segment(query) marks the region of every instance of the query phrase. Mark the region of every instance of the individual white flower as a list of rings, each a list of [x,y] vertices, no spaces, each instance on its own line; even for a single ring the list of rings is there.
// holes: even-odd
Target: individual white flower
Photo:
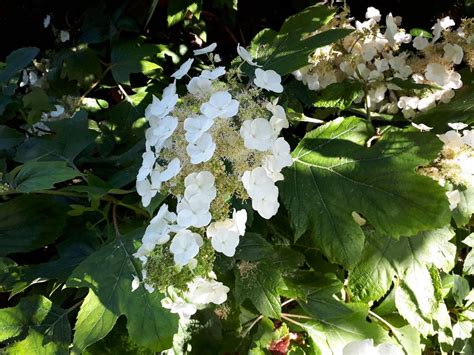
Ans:
[[[240,236],[242,236],[245,234],[247,218],[247,213],[245,209],[244,209],[237,211],[234,208],[233,213],[232,220],[234,225],[233,228],[237,231]]]
[[[461,136],[458,132],[454,131],[449,131],[443,134],[437,136],[448,148],[456,150],[457,149],[461,148],[464,144],[464,142]]]
[[[273,70],[263,70],[258,67],[255,71],[255,75],[254,84],[259,87],[264,89],[278,93],[283,92],[283,87],[281,84],[281,76]]]
[[[217,45],[215,42],[207,46],[193,51],[194,56],[196,56],[213,52],[216,49]]]
[[[174,108],[178,100],[178,96],[176,93],[176,82],[173,82],[165,88],[163,92],[162,99],[160,100],[154,96],[151,104],[146,107],[145,113],[145,117],[149,120],[162,118],[169,114]]]
[[[291,156],[290,151],[291,150],[290,146],[283,137],[279,137],[273,142],[271,150],[273,155],[277,160],[280,168],[287,167],[291,166],[293,164],[293,160]]]
[[[180,319],[187,320],[193,315],[197,312],[197,308],[194,304],[187,302],[181,297],[175,297],[174,301],[167,297],[162,299],[161,302],[162,307],[170,310],[171,313],[179,315]]]
[[[354,72],[354,68],[352,64],[349,62],[342,62],[339,66],[340,70],[345,73],[345,74],[349,76],[353,76]],[[378,58],[377,60],[376,58],[375,63],[377,63]]]
[[[290,148],[289,144],[285,141],[283,137],[279,137],[272,145],[272,154],[265,156],[262,162],[262,167],[266,170],[267,174],[274,182],[279,181],[284,179],[283,175],[279,172],[285,167],[291,166],[293,162],[290,152]]]
[[[426,70],[426,76],[427,80],[429,80],[443,87],[449,83],[450,77],[450,73],[448,69],[444,66],[442,64],[436,63],[431,63],[427,65]]]
[[[244,146],[249,149],[255,149],[259,151],[264,151],[268,150],[271,146],[273,141],[273,130],[272,126],[268,120],[261,118],[257,118],[252,120],[245,120],[242,125],[240,129],[240,134],[244,141]]]
[[[243,47],[239,46],[241,45],[239,43],[237,47],[237,52],[238,54],[244,61],[253,66],[255,66],[259,67],[260,66],[256,63],[254,61],[252,57],[248,51]]]
[[[202,246],[203,242],[201,236],[186,229],[184,229],[177,232],[172,241],[170,245],[170,252],[174,255],[174,260],[177,265],[184,266],[187,264],[198,254],[200,246]]]
[[[194,58],[189,58],[187,61],[182,64],[178,70],[174,72],[171,76],[172,77],[178,80],[180,79],[187,74],[193,64]]]
[[[216,63],[220,63],[222,61],[220,56],[219,54],[215,54],[213,57],[214,62]]]
[[[422,123],[421,124],[417,124],[413,122],[410,124],[421,132],[426,132],[430,131],[433,127],[430,127]]]
[[[443,58],[446,60],[451,61],[455,64],[460,64],[463,58],[464,53],[462,47],[456,44],[454,44],[446,43],[443,48],[444,50],[444,54]]]
[[[51,17],[48,13],[48,16],[47,14],[43,21],[43,27],[45,28],[49,27],[51,21]]]
[[[272,117],[271,117],[269,122],[273,129],[274,133],[277,137],[283,128],[287,128],[289,127],[289,123],[286,117],[286,115],[285,111],[283,107],[279,105],[273,104],[269,102],[268,104],[267,102],[266,109],[268,110],[272,113]]]
[[[279,208],[278,195],[278,190],[275,185],[274,193],[272,194],[254,198],[252,198],[252,208],[258,212],[260,216],[266,219],[270,219],[272,217],[277,213]]]
[[[227,299],[227,293],[231,290],[226,286],[221,283],[215,280],[207,280],[201,277],[197,277],[188,284],[188,291],[186,294],[187,299],[194,304],[198,304],[202,305],[206,304],[213,303],[218,305],[224,303]]]
[[[149,180],[147,179],[143,179],[145,180],[137,180],[136,184],[136,188],[137,192],[142,198],[142,203],[143,207],[147,207],[150,203],[152,198],[157,194],[157,190],[152,188],[152,186]]]
[[[242,182],[247,192],[252,200],[252,208],[258,212],[263,218],[268,219],[277,213],[279,207],[278,198],[278,189],[274,184],[273,180],[269,177],[266,171],[263,167],[258,167],[250,171],[245,171],[242,177]]]
[[[373,7],[368,7],[366,12],[365,17],[367,19],[372,19],[378,22],[381,20],[381,14],[379,10]]]
[[[167,167],[163,170],[161,166],[157,165],[155,167],[151,174],[152,183],[153,185],[156,180],[158,186],[161,182],[165,182],[171,179],[177,175],[181,169],[181,163],[179,159],[180,158],[174,158],[169,162]]]
[[[458,190],[454,190],[446,192],[446,196],[448,197],[450,211],[451,210],[457,209],[456,208],[461,201],[461,199],[460,194]]]
[[[377,54],[377,50],[373,42],[370,42],[362,44],[361,48],[362,52],[362,58],[367,62],[368,62],[372,61]]]
[[[212,91],[212,83],[209,79],[201,77],[193,77],[186,86],[189,92],[190,93],[195,96],[201,98],[205,97],[211,93]]]
[[[214,121],[213,119],[203,115],[201,115],[194,117],[188,117],[184,122],[184,128],[186,132],[185,135],[186,140],[190,143],[195,143],[204,133],[208,131],[211,126],[213,125]]]
[[[360,341],[354,341],[346,344],[342,351],[342,355],[403,355],[404,353],[399,347],[393,344],[387,343],[381,344],[377,346],[374,346],[373,339],[367,339]]]
[[[207,237],[211,239],[211,244],[216,251],[220,252],[229,257],[235,256],[236,247],[239,245],[239,236],[243,236],[245,233],[245,226],[247,219],[247,214],[245,210],[241,210],[237,212],[234,208],[232,219],[227,219],[223,221],[214,222],[208,226],[206,231]]]
[[[148,293],[153,293],[155,290],[155,288],[150,285],[146,283],[144,283],[144,287]]]
[[[218,252],[220,252],[229,257],[231,257],[235,255],[236,248],[239,243],[239,235],[236,231],[232,230],[233,224],[230,220],[225,220],[212,223],[207,229],[207,236],[211,239],[211,243],[214,249]]]
[[[55,106],[55,110],[50,112],[49,115],[54,118],[56,118],[60,116],[65,113],[65,108],[63,106],[59,105],[53,105]]]
[[[150,222],[142,238],[142,245],[134,255],[138,257],[142,256],[146,256],[153,250],[156,245],[164,244],[168,242],[170,238],[169,232],[174,231],[173,223],[176,222],[177,217],[175,213],[169,212],[167,204],[163,204],[160,208],[157,214]]]
[[[412,35],[403,31],[399,31],[395,34],[394,39],[397,44],[406,43],[410,43],[412,39]]]
[[[133,275],[132,274],[133,278],[131,285],[131,292],[133,292],[139,287],[140,281],[137,275]]]
[[[192,173],[187,176],[184,181],[186,189],[184,195],[186,199],[192,203],[195,196],[200,200],[203,200],[210,203],[216,196],[217,192],[215,186],[215,177],[208,171],[202,171],[198,173]]]
[[[271,194],[274,187],[276,187],[273,182],[268,176],[264,168],[260,167],[256,167],[251,171],[245,171],[242,177],[242,182],[246,190],[252,198],[254,197],[263,196],[267,194]]]
[[[137,176],[137,180],[142,180],[144,179],[150,174],[153,167],[156,161],[156,156],[154,152],[150,150],[149,150],[142,154],[142,165],[139,171]]]
[[[239,101],[232,99],[231,94],[226,91],[221,91],[213,93],[208,102],[204,103],[200,106],[200,110],[204,115],[213,119],[218,117],[223,118],[230,118],[236,115],[238,111],[239,107]]]
[[[366,30],[371,30],[371,28],[375,26],[376,22],[374,19],[368,19],[367,21],[361,22],[357,20],[355,22],[356,31],[361,32],[368,31]]]
[[[395,36],[398,31],[398,29],[397,25],[394,20],[392,13],[389,13],[386,17],[386,30],[384,34],[385,37],[391,45],[395,44]]]
[[[429,44],[429,43],[428,39],[420,35],[420,36],[415,37],[413,40],[413,47],[418,50],[424,50]]]
[[[455,122],[457,123],[448,123],[448,126],[453,129],[457,131],[462,130],[467,127],[468,127],[468,125],[464,123],[460,122]]]
[[[197,198],[190,202],[185,199],[181,199],[177,206],[177,222],[181,227],[186,228],[191,226],[199,228],[206,226],[210,223],[212,217],[209,211],[209,201],[204,200],[200,202]]]
[[[398,103],[398,107],[403,110],[408,109],[413,109],[413,110],[417,109],[419,101],[419,98],[415,96],[413,97],[402,96],[401,98],[400,96]]]
[[[432,27],[433,33],[433,43],[437,41],[441,36],[441,32],[455,25],[455,22],[448,16],[441,19],[438,19],[436,24]]]
[[[455,95],[454,91],[449,89],[450,90],[438,90],[439,92],[437,96],[437,100],[438,99],[443,103],[449,103],[450,101]]]
[[[428,110],[436,106],[436,95],[427,95],[427,96],[420,99],[418,103],[418,110],[422,111],[423,112]]]
[[[207,70],[203,70],[200,75],[200,77],[211,80],[214,80],[223,75],[226,73],[225,67],[221,66],[218,67],[211,71]]]
[[[389,63],[387,59],[385,58],[379,59],[381,58],[376,58],[374,61],[377,71],[378,71],[381,73],[390,69]]]
[[[189,143],[186,148],[186,151],[190,158],[192,164],[197,164],[208,161],[211,159],[214,153],[216,146],[212,139],[211,135],[208,133],[203,133],[200,138],[199,138],[193,143]]]
[[[463,133],[463,140],[464,144],[468,145],[472,148],[474,148],[474,129],[470,129],[472,130],[465,130]]]
[[[160,119],[152,120],[150,122],[151,127],[154,138],[156,138],[156,141],[154,145],[162,146],[164,144],[165,140],[169,138],[173,134],[177,127],[178,123],[178,118],[171,116],[167,116]],[[151,142],[154,142],[153,138]]]
[[[369,93],[370,98],[370,102],[375,103],[379,103],[383,101],[385,97],[385,94],[387,90],[387,88],[384,84],[380,84],[375,87],[375,88],[370,90]]]
[[[61,30],[60,33],[60,40],[62,43],[66,42],[70,40],[70,33],[67,31]]]

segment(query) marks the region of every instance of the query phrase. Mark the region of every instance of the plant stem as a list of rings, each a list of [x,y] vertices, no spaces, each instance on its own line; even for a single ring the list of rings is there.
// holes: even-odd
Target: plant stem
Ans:
[[[258,316],[246,330],[243,334],[242,337],[243,338],[247,337],[246,336],[251,330],[263,317],[263,315],[259,315],[261,316]]]
[[[375,319],[386,326],[391,332],[399,344],[403,347],[403,345],[401,341],[396,332],[396,329],[388,322],[380,316],[374,312],[370,310],[369,309],[368,315],[369,313],[369,317],[371,317]]]

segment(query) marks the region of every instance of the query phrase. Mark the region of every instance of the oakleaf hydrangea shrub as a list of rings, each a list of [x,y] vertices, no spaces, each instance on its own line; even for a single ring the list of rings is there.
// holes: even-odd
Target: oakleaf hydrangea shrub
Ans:
[[[118,7],[100,4],[80,20],[63,24],[55,13],[48,14],[41,25],[54,36],[56,49],[21,48],[11,53],[0,68],[0,352],[59,354],[147,353],[180,354],[319,354],[323,355],[473,353],[474,295],[474,188],[473,21],[447,12],[424,29],[403,29],[401,17],[369,7],[364,20],[352,18],[346,6],[313,5],[287,18],[279,28],[266,28],[243,46],[237,33],[228,53],[206,21],[216,8],[208,2],[150,2],[160,12],[168,7],[168,34],[153,26],[153,8],[135,18],[141,7]],[[225,12],[241,3],[225,0]],[[263,25],[251,15],[241,21]],[[207,35],[220,43],[208,44],[203,42]],[[235,29],[224,16],[229,33]],[[193,37],[190,44],[181,35]]]
[[[145,208],[158,193],[172,195],[175,206],[163,204],[145,231],[142,245],[135,255],[142,261],[146,288],[151,292],[157,289],[168,296],[162,301],[163,306],[187,319],[200,307],[210,303],[221,304],[227,299],[228,287],[217,281],[212,267],[216,252],[229,257],[234,256],[241,237],[245,235],[247,210],[232,208],[234,201],[247,202],[263,219],[270,219],[279,209],[277,181],[283,180],[282,169],[292,164],[289,144],[280,136],[281,130],[289,127],[284,108],[278,104],[278,97],[270,102],[264,93],[282,93],[281,76],[272,70],[255,69],[255,76],[246,82],[239,68],[227,70],[222,66],[215,66],[214,44],[194,52],[196,56],[207,55],[212,64],[192,78],[188,74],[195,58],[187,59],[173,75],[174,82],[164,89],[161,99],[153,96],[153,102],[146,108],[145,116],[149,126],[145,131],[146,145],[142,166],[138,172],[136,187]],[[254,66],[250,53],[239,46],[238,51],[244,61]],[[186,93],[180,97],[177,92],[177,85],[185,85]]]

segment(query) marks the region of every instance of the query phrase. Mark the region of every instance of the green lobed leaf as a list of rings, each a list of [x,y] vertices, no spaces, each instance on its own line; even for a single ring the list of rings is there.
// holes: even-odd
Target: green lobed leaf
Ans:
[[[0,72],[0,84],[4,84],[10,79],[17,73],[29,64],[39,53],[39,49],[35,47],[26,47],[15,50],[8,55],[6,59],[6,65]]]
[[[79,111],[72,118],[46,123],[55,134],[38,137],[29,138],[22,144],[18,148],[15,160],[24,163],[30,160],[55,161],[61,159],[71,164],[75,159],[85,148],[94,143],[97,133],[89,128],[89,123],[85,111]]]
[[[66,207],[56,199],[50,196],[23,195],[0,204],[0,255],[3,256],[11,253],[26,252],[39,248],[52,242],[61,234],[66,222]]]
[[[448,241],[454,237],[454,232],[447,227],[436,231],[424,232],[412,237],[402,237],[397,240],[377,233],[366,233],[366,239],[361,260],[350,274],[349,279],[349,288],[354,299],[362,301],[368,301],[377,300],[384,296],[389,289],[395,276],[402,280],[409,269],[416,264],[422,267],[429,265],[434,265],[448,272],[454,267],[456,246]]]
[[[196,0],[175,0],[168,3],[167,14],[167,18],[168,28],[184,20],[188,12],[194,15],[198,18],[200,14],[200,10],[202,6],[202,0],[194,1]]]
[[[369,310],[367,304],[356,303],[345,304],[336,300],[330,296],[316,294],[309,297],[307,302],[300,302],[300,306],[306,315],[311,316],[312,320],[298,319],[298,321],[317,346],[321,354],[342,354],[342,350],[349,342],[371,338],[376,343],[383,343],[391,341],[387,333],[382,327],[375,323],[371,323],[367,321],[368,312]],[[301,314],[299,309],[295,309],[294,313]]]
[[[71,332],[69,322],[67,318],[67,312],[55,305],[48,299],[43,296],[37,295],[23,298],[17,306],[10,308],[0,309],[0,342],[13,343],[6,348],[6,353],[11,354],[30,354],[32,353],[41,355],[52,354],[69,354],[68,349],[71,336]]]
[[[93,50],[86,46],[81,46],[74,51],[70,53],[71,54],[64,59],[64,74],[71,80],[76,80],[81,86],[88,82],[89,84],[94,80],[96,80],[102,72],[102,69],[98,55]]]
[[[362,88],[361,82],[355,81],[350,81],[346,80],[346,81],[331,84],[323,90],[317,100],[314,104],[315,107],[334,107],[343,110],[347,109],[353,102],[358,96]]]
[[[143,58],[155,55],[160,52],[160,47],[155,45],[148,44],[144,44],[142,39],[139,38],[130,40],[117,42],[113,44],[111,53],[112,73],[115,80],[119,83],[130,84],[129,79],[129,74],[141,72],[147,74],[157,70],[162,68],[157,64]]]
[[[294,165],[284,171],[285,180],[279,184],[282,199],[289,213],[291,223],[295,231],[295,240],[308,230],[315,243],[331,261],[350,268],[356,264],[360,257],[364,243],[364,234],[352,216],[353,211],[361,214],[378,232],[396,237],[403,235],[413,235],[422,231],[444,226],[450,221],[450,214],[444,190],[430,178],[416,174],[415,170],[418,166],[426,164],[435,158],[441,147],[439,140],[433,135],[416,132],[393,131],[385,133],[377,143],[368,149],[364,144],[374,133],[370,123],[358,118],[347,118],[333,121],[308,133],[293,152]]]
[[[54,187],[54,184],[72,179],[82,175],[82,174],[75,169],[66,166],[66,162],[55,161],[47,162],[29,161],[20,168],[13,181],[16,191],[24,193],[28,193],[37,191],[46,190]]]
[[[16,130],[6,126],[2,125],[0,125],[0,150],[10,149],[11,148],[16,146],[22,142],[25,138],[25,136]]]
[[[272,318],[279,318],[281,310],[279,286],[283,285],[282,275],[298,267],[304,261],[303,256],[287,247],[273,247],[263,238],[257,234],[247,234],[238,249],[237,256],[241,261],[238,268],[235,272],[236,281],[234,293],[237,301],[241,303],[247,299],[251,301],[258,311],[265,316]]]
[[[458,189],[460,196],[460,201],[457,206],[453,212],[453,218],[459,228],[460,227],[464,226],[469,223],[471,218],[474,213],[474,186],[470,186],[464,189]]]
[[[79,353],[88,346],[104,337],[112,328],[117,318],[121,315],[127,316],[127,327],[130,337],[138,344],[154,351],[160,351],[171,347],[173,335],[177,328],[177,320],[176,316],[163,309],[160,302],[163,296],[157,292],[149,294],[142,284],[132,293],[131,286],[133,277],[141,275],[135,266],[135,258],[131,255],[137,250],[133,243],[143,235],[143,230],[139,229],[122,237],[117,237],[115,241],[104,246],[86,259],[76,268],[66,284],[69,287],[90,287],[92,294],[88,294],[87,303],[81,307],[74,338],[73,353]]]
[[[337,29],[325,31],[317,34],[312,34],[332,19],[335,13],[333,9],[323,5],[314,5],[305,9],[299,13],[289,17],[284,23],[278,33],[269,29],[265,29],[258,33],[252,41],[250,51],[257,60],[258,63],[263,65],[264,69],[272,69],[276,71],[281,75],[287,74],[304,66],[308,65],[308,56],[317,48],[330,44],[352,32],[352,30],[342,29]]]
[[[403,279],[395,290],[395,300],[396,306],[400,314],[416,329],[425,337],[434,333],[434,326],[433,322],[437,314],[441,298],[437,290],[436,281],[433,274],[424,266],[415,264],[406,271]]]

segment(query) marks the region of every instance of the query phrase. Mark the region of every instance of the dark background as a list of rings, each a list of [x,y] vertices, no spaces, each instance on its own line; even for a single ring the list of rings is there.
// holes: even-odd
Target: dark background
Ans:
[[[80,26],[84,18],[92,16],[88,11],[100,3],[106,8],[117,8],[124,3],[126,12],[142,21],[148,12],[152,0],[132,0],[128,1],[110,0],[84,0],[68,1],[34,0],[0,0],[0,60],[17,47],[36,46],[42,49],[54,47],[55,38],[50,28],[43,29],[43,19],[48,14],[52,15],[55,26],[61,29],[71,29],[72,38],[80,32]],[[235,42],[247,44],[258,31],[266,27],[278,29],[286,18],[314,2],[309,0],[238,0],[238,9],[237,13],[222,5],[223,0],[204,0],[202,18],[206,22],[210,41],[218,41],[221,51],[235,51]],[[379,8],[384,16],[389,12],[403,17],[403,27],[409,29],[415,27],[429,29],[436,18],[449,15],[458,23],[461,18],[469,16],[471,11],[464,0],[347,0],[354,16],[363,20],[367,6],[373,6]],[[183,33],[178,25],[168,29],[166,23],[166,10],[169,2],[180,0],[160,0],[156,10],[148,27],[148,35],[155,36],[158,43],[186,41],[193,41],[189,34]],[[106,12],[94,16],[109,16]]]

